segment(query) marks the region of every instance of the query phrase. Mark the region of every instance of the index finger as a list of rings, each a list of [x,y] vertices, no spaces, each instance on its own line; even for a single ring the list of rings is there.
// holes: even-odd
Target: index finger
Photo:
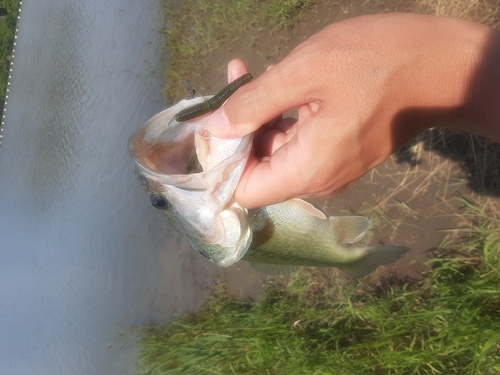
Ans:
[[[287,110],[305,103],[309,95],[304,94],[308,86],[303,84],[301,76],[296,74],[291,74],[292,68],[284,66],[280,63],[257,78],[241,87],[217,110],[211,116],[207,124],[209,131],[218,137],[227,138],[242,137],[255,131],[264,124]],[[240,66],[235,69],[238,75],[243,71]],[[230,78],[235,77],[230,72]]]

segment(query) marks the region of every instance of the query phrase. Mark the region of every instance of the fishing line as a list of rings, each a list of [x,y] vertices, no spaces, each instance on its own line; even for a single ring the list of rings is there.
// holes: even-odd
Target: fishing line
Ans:
[[[185,80],[186,86],[187,84],[190,89],[189,94],[189,98],[187,99],[193,99],[194,97],[194,93],[198,93],[199,97],[200,95],[206,102],[206,100],[204,97],[189,80]]]

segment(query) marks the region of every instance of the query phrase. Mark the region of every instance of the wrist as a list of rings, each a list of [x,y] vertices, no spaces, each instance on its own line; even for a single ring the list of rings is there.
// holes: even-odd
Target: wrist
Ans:
[[[500,32],[486,26],[462,20],[448,18],[417,16],[420,23],[413,29],[412,40],[406,35],[410,47],[407,49],[405,63],[396,82],[395,90],[403,88],[408,90],[401,110],[396,117],[394,130],[396,134],[406,141],[430,127],[442,126],[455,130],[478,134],[500,142]]]

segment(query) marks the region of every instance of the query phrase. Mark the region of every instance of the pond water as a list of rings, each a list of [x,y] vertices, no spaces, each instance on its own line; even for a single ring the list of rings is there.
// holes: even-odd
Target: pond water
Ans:
[[[193,310],[198,307],[214,274],[214,267],[190,250],[185,240],[163,227],[135,179],[133,162],[126,149],[128,137],[150,117],[165,107],[161,92],[159,32],[160,8],[157,0],[65,0],[44,0],[23,2],[6,107],[0,156],[0,374],[132,374],[137,351],[136,336],[129,330],[132,325],[166,321],[174,314]]]

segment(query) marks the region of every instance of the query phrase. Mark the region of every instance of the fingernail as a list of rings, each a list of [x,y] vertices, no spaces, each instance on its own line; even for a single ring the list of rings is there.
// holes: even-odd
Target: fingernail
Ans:
[[[215,111],[211,116],[208,121],[207,125],[208,129],[212,134],[217,135],[221,135],[227,132],[230,127],[229,121],[224,110],[224,105],[222,107]]]

